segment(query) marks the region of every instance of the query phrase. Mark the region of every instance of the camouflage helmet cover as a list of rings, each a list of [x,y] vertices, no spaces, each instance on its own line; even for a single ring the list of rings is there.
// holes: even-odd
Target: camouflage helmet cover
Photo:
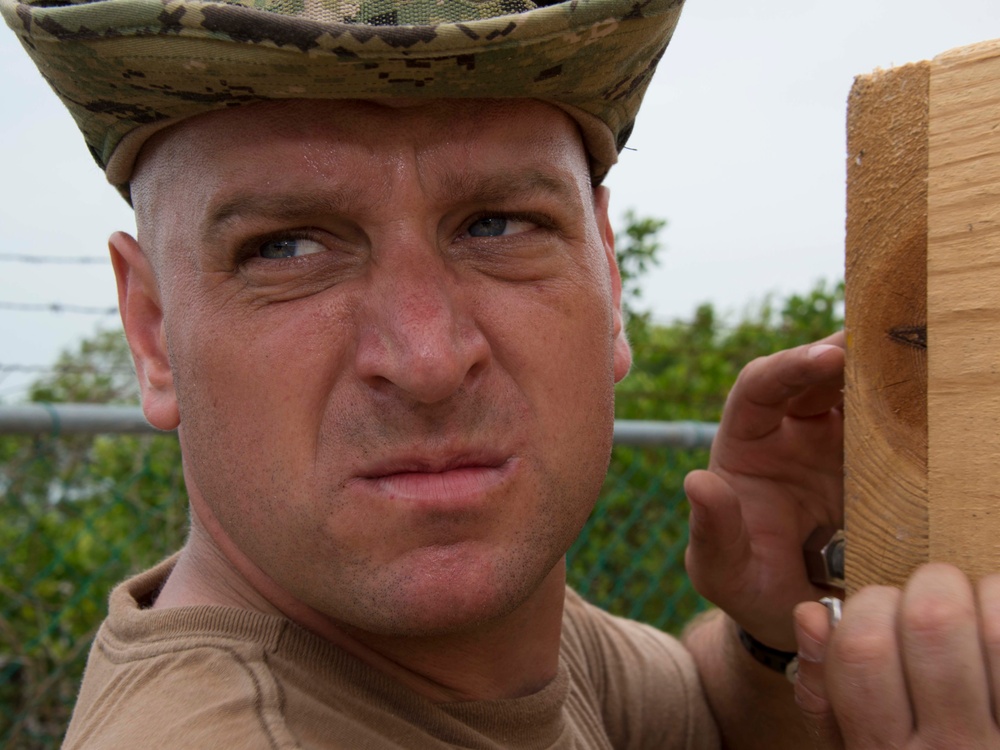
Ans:
[[[605,175],[629,136],[645,90],[676,24],[684,0],[573,0],[547,5],[542,0],[121,0],[0,0],[0,10],[41,72],[75,118],[96,161],[125,196],[139,148],[153,133],[179,120],[208,111],[265,100],[288,98],[351,99],[406,98],[535,98],[550,102],[568,112],[580,125],[596,181]]]

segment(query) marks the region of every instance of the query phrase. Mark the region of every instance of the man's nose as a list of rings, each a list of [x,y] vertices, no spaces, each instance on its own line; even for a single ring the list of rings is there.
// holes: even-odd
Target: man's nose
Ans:
[[[427,404],[443,401],[477,377],[487,366],[490,355],[489,343],[477,322],[474,308],[475,296],[439,259],[425,258],[423,262],[415,260],[374,271],[372,275],[381,277],[369,287],[370,297],[364,304],[367,309],[361,328],[356,359],[358,374],[362,380],[378,390],[394,388],[415,401]]]

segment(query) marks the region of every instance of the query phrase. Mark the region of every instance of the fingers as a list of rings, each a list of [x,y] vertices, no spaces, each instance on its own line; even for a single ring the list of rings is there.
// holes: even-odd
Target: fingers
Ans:
[[[981,578],[977,587],[982,645],[985,653],[987,673],[990,677],[990,683],[994,721],[1000,722],[1000,573]]]
[[[913,707],[922,734],[926,731],[957,738],[963,737],[985,741],[993,731],[993,707],[989,697],[989,688],[984,655],[979,635],[979,621],[973,589],[966,576],[952,565],[932,564],[923,567],[909,582],[903,595],[900,614],[901,638],[905,661],[905,670]]]
[[[691,508],[688,545],[685,555],[685,562],[689,578],[697,591],[722,609],[759,641],[778,650],[794,649],[794,639],[790,619],[791,610],[795,603],[807,595],[786,586],[778,597],[762,588],[759,580],[761,564],[755,555],[750,533],[744,519],[741,503],[731,486],[719,475],[706,471],[695,471],[686,476],[685,485]]]
[[[840,406],[842,402],[844,355],[842,334],[837,334],[814,344],[799,347],[754,360],[742,371],[730,395],[722,428],[737,439],[752,440],[765,436],[777,428],[786,416],[806,418],[820,415]]]
[[[829,612],[823,605],[816,602],[807,602],[796,607],[794,614],[795,632],[798,649],[798,668],[794,686],[796,702],[802,712],[807,727],[820,746],[837,747],[841,745],[841,737],[827,692],[825,681],[824,658],[832,630],[829,621]]]
[[[844,330],[839,330],[813,343],[813,345],[826,345],[835,346],[841,349],[846,349],[846,335]]]
[[[693,471],[685,479],[684,488],[690,502],[689,540],[685,555],[685,563],[689,578],[697,591],[746,626],[751,625],[738,616],[744,604],[740,601],[748,589],[742,576],[751,569],[753,553],[739,500],[727,482],[716,474],[706,471]],[[759,639],[766,636],[758,631],[754,633]],[[778,645],[769,641],[769,645]]]
[[[935,748],[996,747],[1000,740],[997,723],[998,705],[994,689],[1000,663],[1000,575],[981,580],[976,593],[964,574],[949,564],[927,564],[917,571],[903,591],[885,587],[869,587],[858,592],[845,603],[843,619],[832,636],[823,630],[815,605],[804,605],[795,613],[801,653],[810,647],[809,638],[823,645],[821,665],[815,667],[800,654],[799,683],[796,694],[809,720],[820,729],[826,729],[831,705],[846,748],[912,747]]]
[[[826,649],[826,677],[827,695],[834,707],[841,733],[847,747],[871,748],[880,747],[899,747],[911,736],[914,722],[908,699],[901,654],[897,642],[896,625],[901,593],[896,589],[884,587],[870,587],[860,591],[845,602],[843,618]]]
[[[739,581],[733,581],[732,570],[746,570],[752,553],[738,498],[728,484],[721,477],[706,471],[694,471],[687,475],[684,486],[691,508],[689,528],[689,543],[686,553],[686,563],[690,579],[703,596],[717,602],[730,583],[739,585]]]
[[[790,399],[787,406],[786,414],[792,417],[805,419],[823,415],[833,409],[842,409],[844,400],[843,387],[844,389],[843,370],[838,370],[836,377],[831,380],[811,386],[799,395]],[[842,358],[844,354],[840,353],[837,357]]]

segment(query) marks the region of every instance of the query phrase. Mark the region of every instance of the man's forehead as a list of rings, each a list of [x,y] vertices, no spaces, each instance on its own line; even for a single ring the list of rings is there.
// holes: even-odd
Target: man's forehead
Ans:
[[[287,157],[297,151],[318,165],[326,154],[335,155],[362,149],[373,163],[399,152],[420,149],[444,155],[448,149],[472,159],[580,159],[586,168],[586,153],[583,139],[574,120],[557,107],[542,101],[461,99],[424,100],[402,99],[336,101],[303,99],[255,103],[241,108],[208,113],[185,120],[158,133],[145,144],[138,161],[137,182],[151,166],[174,173],[200,165],[199,173],[229,161],[250,166],[246,159],[266,152]],[[279,170],[281,163],[270,164]]]
[[[234,212],[245,213],[247,206],[295,203],[313,189],[342,194],[335,203],[348,203],[354,190],[358,201],[373,205],[391,192],[390,181],[399,170],[416,169],[430,191],[443,195],[476,194],[499,201],[505,189],[537,190],[568,195],[589,186],[589,173],[584,142],[573,120],[557,107],[533,100],[393,100],[342,101],[300,100],[261,103],[191,118],[159,133],[145,145],[133,181],[133,196],[140,215],[154,202],[172,194],[185,203],[194,202],[221,221]],[[282,196],[286,199],[264,200],[269,196]]]

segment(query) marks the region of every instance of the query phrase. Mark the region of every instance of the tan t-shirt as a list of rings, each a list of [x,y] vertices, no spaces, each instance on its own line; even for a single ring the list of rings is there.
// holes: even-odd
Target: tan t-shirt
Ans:
[[[159,750],[335,748],[344,750],[470,748],[644,748],[697,750],[719,747],[718,735],[706,705],[692,658],[676,640],[644,625],[607,615],[567,589],[559,670],[556,679],[537,694],[517,699],[433,704],[369,666],[284,618],[231,608],[204,606],[159,610],[141,608],[159,588],[173,565],[170,560],[118,586],[111,595],[110,612],[94,643],[64,748]]]

